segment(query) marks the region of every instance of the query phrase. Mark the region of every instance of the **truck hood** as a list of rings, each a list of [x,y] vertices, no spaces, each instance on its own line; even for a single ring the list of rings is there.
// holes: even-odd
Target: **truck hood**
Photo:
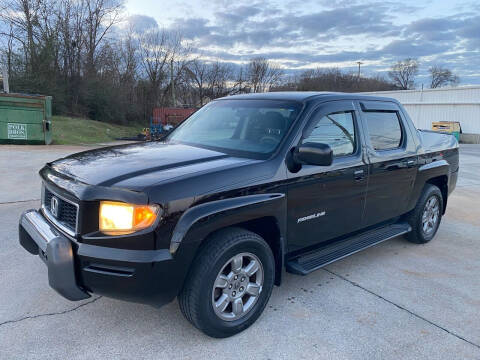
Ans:
[[[197,173],[205,173],[227,167],[235,167],[241,164],[257,162],[249,159],[232,157],[224,153],[196,147],[180,144],[169,144],[158,142],[147,142],[96,149],[71,155],[48,164],[54,171],[89,185],[106,186],[118,186],[138,190],[158,183],[193,175]]]

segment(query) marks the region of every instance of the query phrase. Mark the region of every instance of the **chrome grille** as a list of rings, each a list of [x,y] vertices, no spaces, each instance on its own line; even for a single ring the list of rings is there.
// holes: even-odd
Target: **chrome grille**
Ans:
[[[71,202],[53,193],[48,189],[44,186],[43,193],[43,199],[42,206],[45,211],[46,209],[46,214],[51,221],[70,234],[75,235],[77,231],[78,205]],[[58,205],[56,217],[53,213],[52,208],[52,197],[56,197],[58,201]]]

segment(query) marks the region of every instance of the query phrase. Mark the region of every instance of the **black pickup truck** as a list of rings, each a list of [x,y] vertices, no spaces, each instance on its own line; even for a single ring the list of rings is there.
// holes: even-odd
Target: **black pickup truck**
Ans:
[[[258,318],[267,304],[274,284],[280,286],[283,270],[303,276],[341,258],[400,235],[415,243],[426,243],[434,237],[446,208],[448,197],[456,185],[459,166],[457,141],[453,136],[417,130],[404,109],[396,100],[352,94],[296,92],[234,95],[213,101],[191,116],[160,141],[123,145],[78,153],[47,164],[40,172],[43,183],[41,209],[27,211],[20,217],[19,241],[31,254],[38,254],[47,265],[49,285],[69,300],[83,300],[95,294],[159,306],[178,298],[181,311],[194,326],[213,337],[227,337],[244,330]]]

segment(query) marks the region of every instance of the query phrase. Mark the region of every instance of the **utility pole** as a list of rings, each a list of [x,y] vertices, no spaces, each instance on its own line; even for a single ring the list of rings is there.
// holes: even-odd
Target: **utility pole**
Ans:
[[[5,93],[9,93],[9,88],[8,75],[8,71],[6,66],[2,67],[3,88],[3,90]]]
[[[174,77],[173,64],[173,60],[172,58],[170,65],[171,84],[172,97],[173,107],[176,107],[175,88],[174,83]]]
[[[357,62],[358,66],[358,79],[360,79],[361,69],[361,65],[364,63],[360,61]]]

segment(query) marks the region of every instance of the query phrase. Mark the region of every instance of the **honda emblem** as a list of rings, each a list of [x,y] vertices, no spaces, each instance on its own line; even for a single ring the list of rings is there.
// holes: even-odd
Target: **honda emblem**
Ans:
[[[51,199],[50,208],[50,210],[53,216],[57,218],[59,213],[59,204],[58,200],[54,195]]]

